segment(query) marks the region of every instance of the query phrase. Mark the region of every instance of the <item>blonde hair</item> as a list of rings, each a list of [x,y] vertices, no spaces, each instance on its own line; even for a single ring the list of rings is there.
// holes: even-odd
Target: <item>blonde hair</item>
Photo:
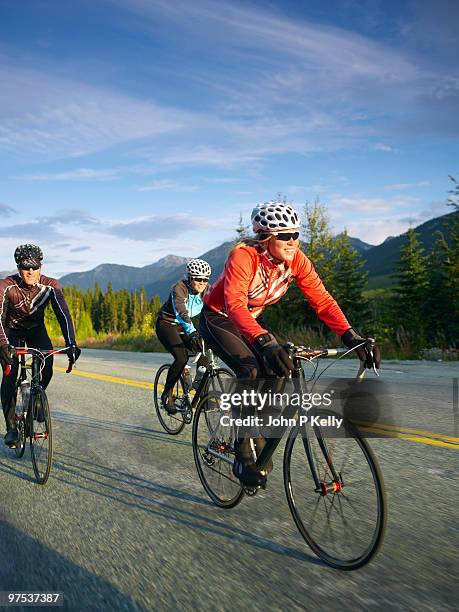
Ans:
[[[245,238],[239,241],[233,245],[229,252],[229,255],[233,253],[235,250],[244,246],[252,246],[258,248],[262,250],[266,250],[267,243],[267,239],[266,234],[262,234],[263,240],[262,239],[255,236],[250,238]]]

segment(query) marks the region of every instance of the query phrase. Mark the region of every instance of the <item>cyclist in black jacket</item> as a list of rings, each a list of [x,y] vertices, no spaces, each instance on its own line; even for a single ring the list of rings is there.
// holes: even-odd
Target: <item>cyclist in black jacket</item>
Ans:
[[[46,306],[50,302],[58,320],[68,349],[67,354],[73,364],[78,358],[81,352],[76,344],[73,322],[59,281],[41,274],[43,254],[39,246],[28,244],[17,246],[14,256],[19,272],[0,280],[0,357],[3,373],[1,388],[1,401],[7,429],[4,443],[12,447],[18,442],[18,433],[15,420],[15,386],[19,363],[13,347],[24,341],[28,347],[46,350],[53,348],[44,323],[44,313]],[[46,360],[41,375],[41,385],[46,389],[52,377],[53,369],[53,357],[49,356]],[[9,375],[5,375],[5,370],[8,365],[12,368]]]
[[[172,391],[182,372],[188,360],[187,348],[198,353],[202,351],[202,343],[201,338],[194,326],[191,318],[199,314],[203,306],[202,296],[206,292],[211,271],[210,265],[203,260],[193,259],[187,265],[187,278],[179,281],[172,288],[168,299],[159,310],[156,325],[156,333],[158,338],[163,345],[174,357],[174,361],[169,369],[162,397],[163,406],[169,414],[176,414],[176,410]],[[206,358],[201,355],[197,366],[206,366]]]

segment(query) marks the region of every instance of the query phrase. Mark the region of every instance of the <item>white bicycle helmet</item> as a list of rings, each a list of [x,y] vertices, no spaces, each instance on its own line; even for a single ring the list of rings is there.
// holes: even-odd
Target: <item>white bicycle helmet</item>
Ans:
[[[251,218],[254,233],[271,233],[287,229],[299,229],[300,225],[299,215],[291,206],[280,201],[270,201],[259,205],[252,210]]]
[[[195,277],[204,277],[208,278],[211,274],[211,266],[205,261],[201,259],[192,259],[187,263],[186,268],[188,276]]]

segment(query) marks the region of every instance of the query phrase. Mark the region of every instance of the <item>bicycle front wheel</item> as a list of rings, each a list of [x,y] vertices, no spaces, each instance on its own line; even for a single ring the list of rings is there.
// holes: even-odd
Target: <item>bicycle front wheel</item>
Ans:
[[[290,511],[301,534],[313,551],[329,566],[344,570],[357,569],[368,563],[378,550],[382,542],[385,528],[387,511],[382,474],[369,445],[352,424],[343,422],[340,437],[326,437],[320,426],[308,424],[293,428],[287,441],[284,454],[284,484]],[[333,416],[331,411],[315,412],[319,418]]]
[[[31,398],[31,404],[28,415],[30,434],[30,439],[32,463],[35,477],[38,483],[44,485],[48,479],[51,470],[53,450],[52,439],[52,429],[51,416],[48,401],[45,392],[40,388]]]
[[[18,441],[14,450],[17,457],[21,459],[24,454],[26,445],[26,425],[24,416],[27,412],[28,408],[27,403],[29,397],[29,393],[24,397],[20,383],[17,388],[16,405],[21,407],[22,414],[20,418],[17,418],[16,422],[18,431]]]
[[[154,382],[154,387],[153,394],[155,407],[157,416],[160,423],[167,433],[174,435],[178,434],[183,430],[185,423],[183,416],[183,413],[169,414],[163,406],[161,400],[161,396],[164,389],[170,365],[168,364],[163,364],[158,370]],[[184,385],[182,377],[179,378],[172,392],[175,399],[182,397],[185,393]]]
[[[232,432],[232,428],[222,425],[220,419],[223,414],[219,404],[220,392],[210,392],[202,397],[198,404],[194,415],[192,433],[192,443],[194,459],[199,477],[204,488],[211,499],[218,507],[231,508],[237,505],[242,499],[244,492],[239,480],[232,474],[232,468],[234,461],[234,450]]]
[[[217,368],[209,379],[208,391],[215,391],[224,392],[228,391],[228,382],[234,378],[234,374],[230,370],[223,368]]]

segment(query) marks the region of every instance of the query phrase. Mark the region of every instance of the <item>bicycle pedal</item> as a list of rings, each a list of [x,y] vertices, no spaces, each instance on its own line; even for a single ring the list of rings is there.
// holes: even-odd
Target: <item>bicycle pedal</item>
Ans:
[[[255,496],[258,492],[261,489],[265,490],[266,488],[266,482],[265,484],[254,487],[244,487],[244,491],[246,495],[251,496]]]

